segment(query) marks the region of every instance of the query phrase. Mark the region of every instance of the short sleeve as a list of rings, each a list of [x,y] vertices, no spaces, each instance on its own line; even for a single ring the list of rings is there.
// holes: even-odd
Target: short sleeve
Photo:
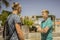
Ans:
[[[43,23],[44,21],[41,22],[41,27],[43,27]]]
[[[51,28],[52,26],[52,20],[48,20],[47,23],[47,27]]]
[[[20,17],[17,15],[15,15],[14,18],[14,22],[16,23],[20,23],[21,21],[20,22]]]
[[[42,26],[42,21],[41,23],[41,28]]]

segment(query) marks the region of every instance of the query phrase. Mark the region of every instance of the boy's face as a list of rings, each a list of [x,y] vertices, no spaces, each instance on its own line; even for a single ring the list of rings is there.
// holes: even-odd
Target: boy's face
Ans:
[[[18,7],[17,11],[19,12],[17,13],[21,13],[21,7]]]
[[[21,11],[21,7],[18,8],[18,13],[21,13],[22,9]]]
[[[48,17],[48,13],[46,12],[42,12],[42,15],[44,19]]]

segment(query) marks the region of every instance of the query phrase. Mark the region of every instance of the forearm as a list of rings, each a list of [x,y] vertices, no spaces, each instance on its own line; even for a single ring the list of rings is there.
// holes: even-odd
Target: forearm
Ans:
[[[17,23],[16,25],[16,29],[18,36],[20,40],[24,40],[24,36],[22,31],[19,25]]]
[[[38,29],[37,27],[37,31],[41,32],[42,33],[47,33],[49,29],[48,27],[43,28],[39,27]]]
[[[43,31],[45,30],[41,28],[41,30],[39,30],[39,32],[44,33],[46,32]]]
[[[24,38],[22,30],[20,30],[17,32],[20,40],[24,40]]]

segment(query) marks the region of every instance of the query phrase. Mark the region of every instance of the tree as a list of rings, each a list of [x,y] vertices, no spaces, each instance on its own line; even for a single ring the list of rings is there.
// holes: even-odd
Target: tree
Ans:
[[[9,6],[9,2],[6,0],[2,0],[2,1],[6,6],[7,8]]]
[[[11,12],[3,10],[2,13],[1,15],[0,13],[0,20],[2,20],[2,25],[3,27],[4,23],[8,16],[9,14],[10,16]]]

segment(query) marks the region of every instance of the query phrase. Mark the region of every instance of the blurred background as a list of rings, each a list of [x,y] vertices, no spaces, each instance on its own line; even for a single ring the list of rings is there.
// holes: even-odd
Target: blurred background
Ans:
[[[41,12],[42,9],[48,9],[49,11],[50,12],[49,17],[51,17],[53,21],[53,40],[60,40],[60,15],[59,15],[60,14],[60,0],[0,0],[0,38],[2,40],[4,39],[2,37],[3,26],[4,26],[4,23],[7,18],[9,14],[10,15],[12,11],[11,7],[12,7],[12,4],[13,2],[17,2],[21,4],[22,7],[22,11],[20,15],[22,17],[23,20],[27,16],[29,19],[32,19],[33,16],[35,17],[33,19],[35,19],[35,21],[34,22],[37,21],[36,23],[38,23],[38,24],[41,23],[42,20],[44,20],[42,19]],[[31,25],[33,22],[32,20],[31,23],[29,22],[29,24],[26,23],[26,25]],[[38,33],[38,38],[41,37],[39,36],[40,34]],[[31,35],[31,34],[28,34],[28,35]],[[32,33],[33,36],[33,33]],[[24,27],[23,28],[24,29]],[[38,20],[37,19],[38,19]],[[36,34],[36,33],[35,33]],[[36,35],[35,35],[36,36]],[[28,40],[28,39],[27,40]],[[38,39],[37,40],[38,40]]]

